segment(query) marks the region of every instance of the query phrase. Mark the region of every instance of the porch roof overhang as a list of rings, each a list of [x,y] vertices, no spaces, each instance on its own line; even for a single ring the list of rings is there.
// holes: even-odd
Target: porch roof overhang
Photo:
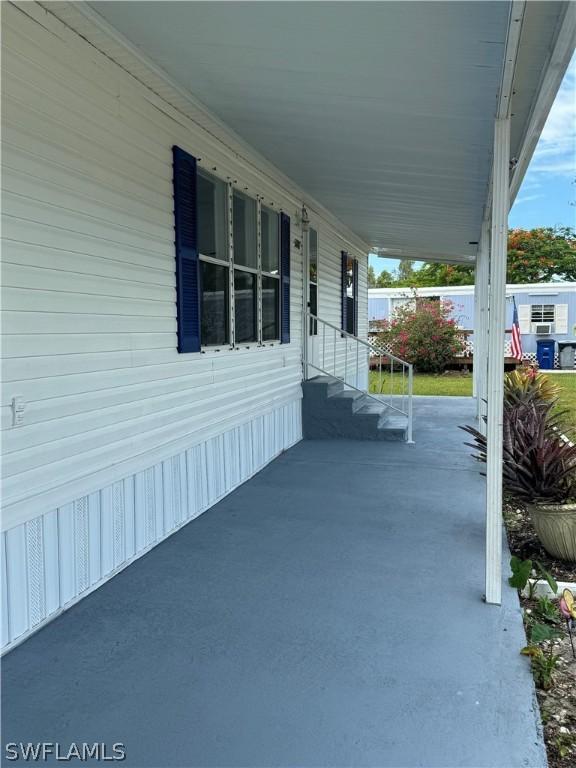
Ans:
[[[573,50],[575,8],[567,2],[441,2],[419,3],[393,2],[212,2],[92,2],[81,11],[125,38],[184,92],[188,92],[309,195],[339,219],[369,247],[384,256],[450,261],[474,261],[490,187],[495,116],[505,88],[512,94],[511,125],[511,156],[519,161],[511,176],[512,197],[518,188]],[[511,61],[509,33],[518,22]],[[84,5],[52,3],[47,7]]]

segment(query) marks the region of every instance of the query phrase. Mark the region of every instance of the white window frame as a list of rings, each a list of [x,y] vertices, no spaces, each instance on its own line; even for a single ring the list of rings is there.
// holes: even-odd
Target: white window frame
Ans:
[[[201,338],[201,352],[213,352],[228,351],[258,347],[273,346],[280,343],[281,309],[280,240],[280,214],[270,205],[264,206],[269,213],[277,217],[278,242],[277,247],[278,261],[277,274],[262,269],[262,252],[261,219],[262,204],[260,196],[253,197],[230,181],[226,181],[212,172],[199,168],[197,174],[226,186],[226,207],[224,222],[227,256],[226,260],[203,254],[199,250],[198,255],[199,261],[214,264],[228,269],[228,342],[221,345],[204,344]],[[256,216],[256,237],[257,267],[251,267],[234,263],[234,233],[233,203],[235,192],[255,202]],[[235,287],[234,282],[235,270],[242,271],[256,275],[256,339],[248,342],[236,343],[235,332]],[[278,285],[276,315],[278,336],[274,339],[263,340],[262,277],[277,279]]]

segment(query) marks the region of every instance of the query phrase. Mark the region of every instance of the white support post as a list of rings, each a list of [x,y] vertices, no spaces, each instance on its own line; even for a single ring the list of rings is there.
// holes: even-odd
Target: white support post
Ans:
[[[474,343],[473,364],[477,417],[480,431],[485,435],[485,423],[484,418],[486,411],[485,403],[487,384],[487,350],[488,328],[489,294],[490,233],[490,222],[484,219],[482,226],[480,242],[476,265]]]
[[[486,566],[485,593],[486,603],[501,604],[502,556],[502,477],[503,433],[503,371],[505,328],[507,240],[509,204],[509,178],[510,122],[508,116],[495,120],[493,173],[490,269],[490,301],[488,319],[487,438],[486,546]]]

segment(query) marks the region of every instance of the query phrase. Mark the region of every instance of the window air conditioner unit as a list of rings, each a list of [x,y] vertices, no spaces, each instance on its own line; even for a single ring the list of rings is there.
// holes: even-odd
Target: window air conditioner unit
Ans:
[[[535,325],[535,331],[534,331],[536,335],[550,335],[552,332],[552,323],[539,323]]]

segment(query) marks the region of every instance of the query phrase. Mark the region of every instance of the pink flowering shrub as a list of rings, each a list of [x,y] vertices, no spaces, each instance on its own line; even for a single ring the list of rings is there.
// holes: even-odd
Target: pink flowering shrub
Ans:
[[[415,370],[421,372],[442,372],[453,357],[462,354],[464,349],[464,338],[451,314],[454,306],[452,302],[445,300],[434,300],[419,298],[415,296],[413,300],[396,308],[390,320],[381,321],[381,330],[378,334],[378,341],[387,346],[394,355],[414,365]]]

